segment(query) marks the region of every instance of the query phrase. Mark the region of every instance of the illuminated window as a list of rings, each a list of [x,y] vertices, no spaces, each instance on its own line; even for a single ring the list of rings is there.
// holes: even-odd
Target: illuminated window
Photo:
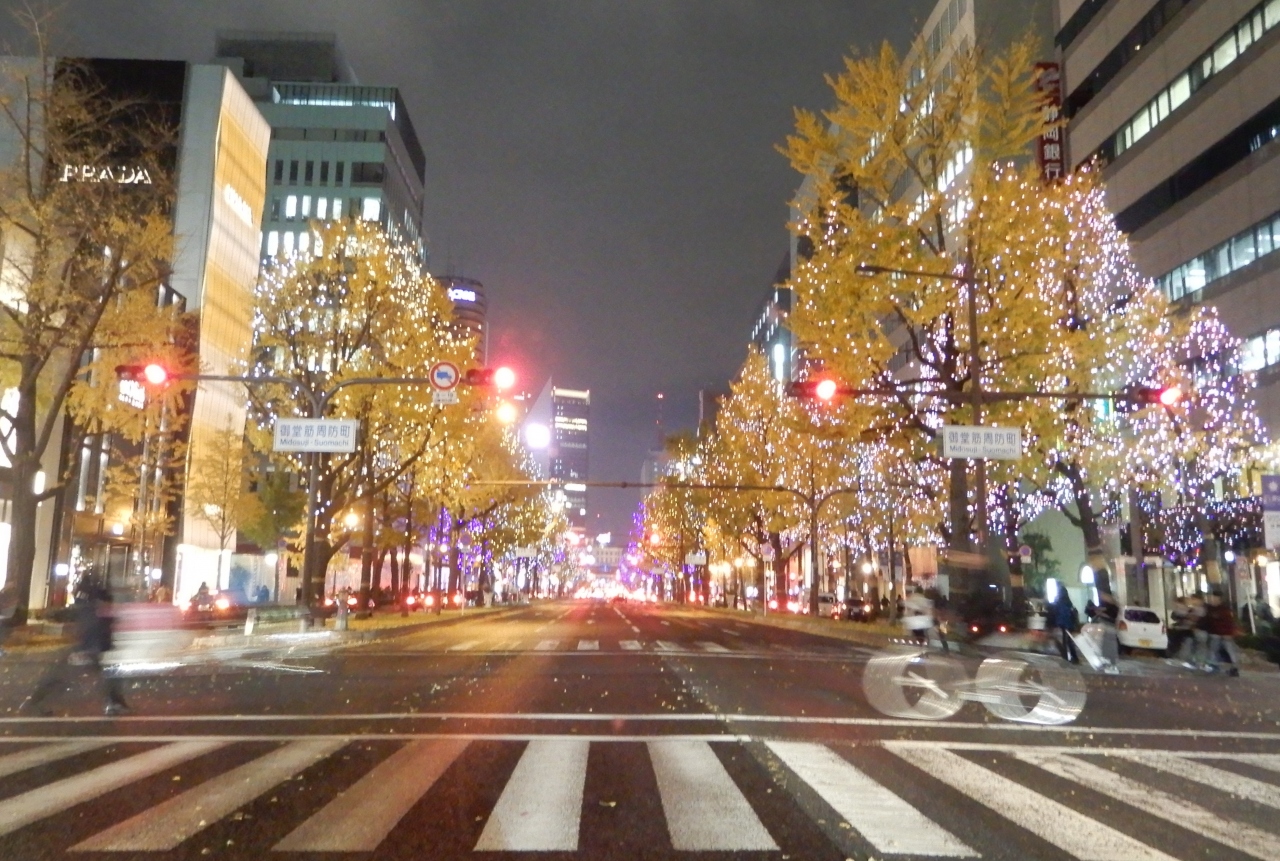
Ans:
[[[380,218],[381,210],[381,200],[378,198],[365,198],[362,203],[362,219],[369,221],[376,221]]]
[[[340,198],[333,199],[332,214],[332,218],[336,220],[342,218],[342,199]]]
[[[297,206],[298,200],[296,195],[290,195],[286,197],[285,204],[285,218],[291,220],[297,217]]]
[[[310,234],[306,232],[298,234],[298,250],[300,254],[304,254],[308,252],[310,244]]]
[[[311,211],[311,195],[303,195],[301,199],[301,214],[304,219],[310,217]]]
[[[327,209],[328,199],[323,197],[317,199],[316,204],[316,218],[323,220],[327,218]]]
[[[267,240],[267,255],[273,257],[278,253],[280,236],[278,231],[272,231],[268,233]]]
[[[294,249],[294,234],[290,232],[285,232],[283,235],[283,247],[285,255],[289,255],[293,253]]]

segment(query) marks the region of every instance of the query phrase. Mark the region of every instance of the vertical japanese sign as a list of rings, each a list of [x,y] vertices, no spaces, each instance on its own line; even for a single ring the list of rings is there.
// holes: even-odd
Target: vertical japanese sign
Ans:
[[[1036,63],[1036,87],[1041,95],[1046,127],[1037,141],[1037,159],[1043,178],[1047,181],[1053,181],[1063,177],[1065,170],[1064,133],[1060,122],[1062,102],[1062,84],[1059,64],[1048,62]]]
[[[1280,545],[1280,475],[1262,475],[1262,503],[1264,527],[1264,543],[1267,548],[1275,548]]]

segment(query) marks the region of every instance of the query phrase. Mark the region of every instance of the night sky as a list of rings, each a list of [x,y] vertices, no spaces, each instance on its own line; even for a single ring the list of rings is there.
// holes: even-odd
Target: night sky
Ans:
[[[491,307],[491,363],[507,363],[521,371],[523,387],[537,392],[550,374],[558,385],[592,390],[591,478],[637,481],[645,452],[654,445],[656,393],[664,391],[666,429],[693,426],[699,388],[724,389],[745,356],[749,327],[787,248],[787,203],[799,180],[775,148],[791,130],[793,107],[823,109],[831,100],[822,75],[839,71],[843,55],[874,49],[885,38],[901,48],[935,0],[65,0],[57,52],[69,55],[210,60],[217,29],[333,31],[361,83],[399,86],[427,154],[425,223],[435,272],[470,276],[485,283]],[[639,495],[596,490],[593,529],[625,536]],[[7,14],[0,22],[6,48],[21,44]]]

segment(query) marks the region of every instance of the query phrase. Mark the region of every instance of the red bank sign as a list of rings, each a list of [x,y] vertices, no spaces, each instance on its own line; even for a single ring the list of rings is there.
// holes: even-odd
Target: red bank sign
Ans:
[[[1065,172],[1065,154],[1063,144],[1063,129],[1060,123],[1062,100],[1062,89],[1060,68],[1058,63],[1036,63],[1037,89],[1041,94],[1046,127],[1037,141],[1037,159],[1042,175],[1047,182],[1061,178]]]

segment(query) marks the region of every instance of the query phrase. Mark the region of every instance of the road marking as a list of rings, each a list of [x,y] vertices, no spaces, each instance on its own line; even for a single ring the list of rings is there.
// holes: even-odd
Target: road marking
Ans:
[[[632,651],[641,650],[642,647],[639,641],[633,640],[624,640],[620,642],[620,646],[623,650]]]
[[[577,851],[580,821],[589,748],[588,741],[576,740],[542,740],[530,742],[505,787],[475,847],[475,851]]]
[[[446,651],[466,651],[471,649],[478,644],[478,641],[468,641],[448,647]]]
[[[706,652],[725,653],[732,651],[727,648],[717,643],[708,641],[701,641],[696,644]]]
[[[1224,844],[1266,861],[1276,861],[1280,856],[1275,835],[1253,827],[1245,823],[1228,820],[1209,810],[1096,765],[1072,757],[1028,751],[1017,753],[1018,758],[1065,779],[1075,782],[1192,832]]]
[[[495,651],[514,651],[518,649],[520,645],[520,641],[507,641],[497,644],[494,648]]]
[[[464,739],[417,740],[399,749],[286,836],[273,848],[277,851],[326,852],[372,852],[470,743]]]
[[[664,620],[660,620],[660,624],[666,626],[670,626],[671,622]]]
[[[1280,787],[1200,762],[1190,758],[1160,751],[1142,751],[1127,749],[1107,753],[1108,755],[1132,760],[1148,767],[1178,776],[1276,809],[1280,809]]]
[[[634,633],[640,633],[640,629],[636,626],[635,625],[631,625],[630,627]]]
[[[165,851],[173,849],[205,828],[344,746],[344,741],[336,739],[310,739],[291,742],[274,751],[204,782],[192,789],[148,809],[71,847],[71,851]]]
[[[559,640],[542,640],[535,646],[535,650],[540,651],[550,651],[558,649],[560,642]]]
[[[729,629],[719,629],[721,632],[730,636],[740,637],[741,635],[740,633]]]
[[[595,640],[579,640],[577,648],[580,651],[599,651],[599,641]]]
[[[1060,803],[945,749],[937,748],[929,749],[887,742],[883,746],[921,770],[1044,840],[1083,861],[1174,861],[1171,857]]]
[[[678,851],[776,851],[778,847],[709,745],[700,741],[687,742],[662,740],[649,742],[648,747],[673,847]]]
[[[682,647],[674,643],[668,641],[658,640],[656,643],[657,648],[663,651],[682,651]]]
[[[126,785],[224,746],[224,742],[208,741],[183,741],[165,745],[32,790],[0,802],[0,835],[6,835],[26,825],[112,791]]]
[[[6,755],[0,757],[0,777],[5,777],[24,770],[81,754],[105,746],[108,742],[100,740],[87,740],[83,741],[68,741],[44,745]]]
[[[870,778],[826,746],[814,743],[771,741],[765,744],[837,813],[881,853],[963,858],[980,857],[978,853],[930,820],[909,804]]]

